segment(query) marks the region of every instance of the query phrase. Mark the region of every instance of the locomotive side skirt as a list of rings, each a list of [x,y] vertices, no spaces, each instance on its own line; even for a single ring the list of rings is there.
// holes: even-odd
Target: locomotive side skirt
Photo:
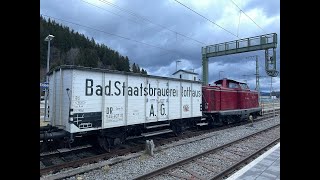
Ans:
[[[263,110],[261,109],[263,108],[259,107],[258,108],[244,109],[229,110],[221,111],[203,111],[203,113],[205,113],[218,114],[223,116],[228,115],[239,115],[250,114],[255,112],[259,112]]]

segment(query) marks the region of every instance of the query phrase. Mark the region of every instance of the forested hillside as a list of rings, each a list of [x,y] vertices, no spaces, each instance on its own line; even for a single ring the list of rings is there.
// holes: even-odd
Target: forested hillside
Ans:
[[[51,42],[50,51],[50,62],[49,64],[51,69],[59,65],[76,65],[101,68],[115,70],[138,73],[147,74],[147,73],[142,67],[140,70],[139,64],[133,63],[131,69],[129,60],[127,56],[123,56],[116,51],[111,49],[105,45],[96,43],[93,38],[90,39],[68,27],[57,23],[49,19],[47,20],[40,15],[40,81],[45,81],[45,76],[47,60],[48,42],[43,40],[50,34],[55,36]]]

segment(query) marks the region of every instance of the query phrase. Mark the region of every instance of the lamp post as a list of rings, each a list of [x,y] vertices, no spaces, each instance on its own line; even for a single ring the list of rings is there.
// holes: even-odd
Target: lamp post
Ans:
[[[225,71],[219,71],[219,81],[221,78],[221,72],[225,73],[223,72]]]
[[[177,70],[177,66],[179,62],[182,62],[180,60],[176,60],[176,72]]]
[[[247,83],[247,77],[250,75],[241,75],[244,76],[244,82]]]
[[[54,37],[54,36],[49,34],[45,39],[45,41],[48,41],[48,50],[47,59],[47,63],[46,78],[46,83],[48,83],[48,75],[47,75],[49,71],[49,66],[50,50],[50,42]],[[44,117],[44,121],[46,121],[47,113],[47,96],[48,88],[50,87],[47,87],[46,91],[45,89],[45,110]]]
[[[272,76],[270,76],[271,80],[270,89],[270,99],[272,99],[272,89],[273,91],[272,84]]]

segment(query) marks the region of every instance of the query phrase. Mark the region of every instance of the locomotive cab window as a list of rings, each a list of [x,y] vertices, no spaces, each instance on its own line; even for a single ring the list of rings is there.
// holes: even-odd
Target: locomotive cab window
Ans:
[[[228,87],[229,88],[238,88],[238,84],[237,83],[229,82]]]
[[[242,90],[243,89],[249,89],[248,85],[246,84],[240,84]]]

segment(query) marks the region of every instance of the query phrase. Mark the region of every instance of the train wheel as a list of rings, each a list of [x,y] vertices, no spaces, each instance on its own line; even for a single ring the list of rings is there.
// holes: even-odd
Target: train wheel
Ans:
[[[104,151],[109,152],[110,152],[111,145],[110,140],[111,139],[104,137],[106,136],[98,136],[98,141],[100,146]]]
[[[117,137],[113,139],[113,145],[116,146],[117,146],[123,143],[124,142],[125,142],[126,137],[127,137],[125,133],[122,134]]]
[[[257,114],[254,114],[253,117],[253,119],[256,119],[257,118]]]
[[[179,136],[177,135],[181,134],[182,131],[180,126],[176,123],[175,122],[172,126],[172,129],[175,136]]]

